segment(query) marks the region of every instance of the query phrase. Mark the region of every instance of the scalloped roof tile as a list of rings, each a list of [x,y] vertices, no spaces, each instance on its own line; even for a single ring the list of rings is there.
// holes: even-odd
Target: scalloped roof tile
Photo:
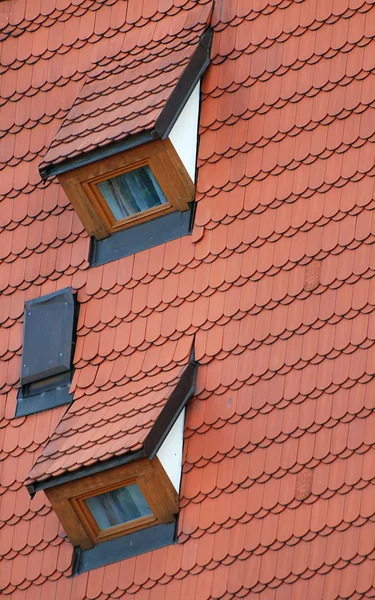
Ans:
[[[114,142],[125,139],[136,134],[152,130],[156,122],[193,55],[207,26],[212,8],[210,0],[201,0],[188,10],[173,14],[166,14],[156,28],[135,27],[130,32],[124,31],[116,36],[116,44],[102,46],[104,51],[97,50],[92,67],[87,74],[83,86],[48,149],[40,165],[40,172],[45,171],[48,166],[55,165]],[[124,17],[127,21],[127,13],[132,11],[131,5],[123,3]]]
[[[375,9],[373,0],[222,0],[213,6],[212,0],[6,0],[0,3],[0,397],[0,592],[8,600],[104,600],[133,597],[141,600],[262,598],[269,600],[303,597],[307,600],[374,597],[374,448],[375,256],[374,207]],[[208,24],[213,28],[212,62],[203,79],[195,223],[192,235],[97,268],[89,268],[89,240],[55,179],[41,182],[38,167],[50,146],[56,160],[63,160],[75,143],[77,126],[82,151],[123,135],[123,118],[129,125],[128,134],[151,124],[163,104],[165,87],[174,84]],[[196,393],[186,413],[178,544],[71,578],[72,548],[42,491],[29,499],[24,485],[32,466],[50,473],[77,468],[82,462],[109,457],[141,442],[185,363],[193,337],[199,363]],[[80,303],[72,405],[14,419],[20,370],[24,302],[72,285]]]
[[[192,337],[185,336],[177,341],[167,341],[156,350],[152,347],[144,351],[135,351],[125,364],[119,359],[115,360],[109,378],[105,378],[102,373],[99,387],[93,383],[98,369],[92,365],[93,376],[88,368],[78,371],[79,375],[75,377],[77,394],[77,399],[68,409],[48,441],[37,461],[33,466],[27,478],[27,485],[71,472],[98,461],[102,461],[141,449],[146,438],[182,376],[189,361],[192,349]],[[117,364],[119,373],[115,375]],[[93,384],[89,389],[84,389]]]

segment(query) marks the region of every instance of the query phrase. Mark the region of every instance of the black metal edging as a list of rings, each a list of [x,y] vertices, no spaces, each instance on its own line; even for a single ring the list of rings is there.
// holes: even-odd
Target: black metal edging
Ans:
[[[78,168],[85,166],[92,163],[112,156],[120,152],[128,150],[152,141],[159,138],[155,130],[150,130],[129,137],[123,140],[112,143],[83,154],[75,158],[65,160],[58,164],[51,164],[38,170],[43,181],[51,177]]]
[[[65,160],[58,164],[52,164],[38,169],[42,180],[95,162],[152,141],[158,139],[167,137],[169,133],[188,100],[192,91],[210,63],[210,55],[213,33],[212,29],[208,28],[202,36],[198,45],[182,75],[157,120],[153,129],[132,135],[125,139],[107,145],[81,155],[75,158]]]
[[[206,70],[210,63],[210,55],[213,33],[213,31],[210,27],[202,36],[199,43],[181,77],[156,121],[154,129],[161,138],[165,139],[169,134],[174,125],[186,104],[192,92]]]
[[[190,362],[186,368],[182,376],[178,382],[170,397],[153,425],[144,442],[144,452],[149,459],[152,459],[156,454],[184,408],[194,392],[195,388],[195,378],[196,366],[194,362]]]
[[[143,449],[136,452],[130,453],[115,457],[106,461],[97,463],[88,467],[84,467],[72,472],[68,472],[56,477],[52,477],[43,481],[38,481],[31,484],[27,485],[27,489],[31,497],[33,497],[37,491],[48,489],[52,487],[83,478],[87,476],[101,472],[145,457]]]

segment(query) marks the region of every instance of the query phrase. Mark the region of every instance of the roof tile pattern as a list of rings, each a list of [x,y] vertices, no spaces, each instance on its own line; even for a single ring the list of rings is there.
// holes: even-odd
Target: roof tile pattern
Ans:
[[[168,37],[173,27],[176,46],[183,40],[193,40],[212,8],[211,2],[184,0],[110,1],[76,0],[30,2],[15,0],[0,4],[2,51],[0,175],[0,318],[0,384],[3,397],[0,406],[0,588],[5,599],[23,600],[136,598],[142,600],[261,598],[267,600],[370,598],[375,597],[374,416],[375,335],[374,316],[374,140],[375,6],[371,0],[261,0],[216,2],[212,18],[214,33],[211,65],[203,81],[196,220],[192,236],[89,270],[89,239],[55,180],[42,185],[37,168],[80,92],[88,74],[129,58],[123,44],[156,52],[173,41]],[[118,400],[131,390],[146,390],[145,382],[172,381],[188,354],[193,335],[199,368],[196,395],[187,410],[178,544],[70,579],[72,548],[42,492],[30,499],[23,484],[54,431],[78,421],[80,460],[88,462],[105,447],[95,442],[109,437],[123,406]],[[24,301],[70,285],[77,291],[80,304],[74,383],[75,401],[67,415],[64,407],[14,420],[20,365]],[[153,408],[146,393],[138,399],[145,402],[144,425],[149,424]],[[150,86],[157,91],[157,78],[150,78]]]
[[[122,4],[124,24],[110,44],[102,37],[96,44],[96,53],[92,68],[88,73],[84,85],[42,161],[41,168],[58,163],[110,143],[153,128],[157,119],[190,60],[206,27],[211,8],[211,0],[192,3],[185,7],[185,20],[174,18],[174,10],[167,10],[162,16],[159,12],[153,16],[154,26],[133,28],[131,14],[129,23],[126,17],[127,11],[132,12],[132,7],[127,3]]]
[[[169,399],[189,361],[192,348],[192,337],[186,336],[176,341],[168,341],[160,346],[150,346],[147,350],[134,352],[129,356],[120,355],[117,359],[104,363],[100,373],[98,368],[94,384],[88,388],[86,379],[89,369],[82,369],[76,378],[75,401],[66,412],[28,476],[27,482],[45,480],[96,462],[141,449],[146,438],[156,420]],[[80,384],[84,388],[79,391]]]

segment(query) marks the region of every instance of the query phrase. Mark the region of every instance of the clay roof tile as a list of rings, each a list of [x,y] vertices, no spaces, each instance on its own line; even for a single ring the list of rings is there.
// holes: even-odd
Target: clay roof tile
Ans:
[[[173,90],[182,76],[189,61],[199,45],[201,37],[206,28],[210,10],[210,4],[197,4],[195,8],[187,12],[182,11],[173,18],[165,17],[170,23],[168,36],[158,41],[158,47],[156,51],[154,37],[157,25],[150,22],[148,27],[139,28],[138,38],[132,45],[130,54],[125,55],[121,52],[108,63],[103,57],[94,64],[79,94],[54,138],[40,166],[43,177],[47,177],[53,166],[116,141],[121,141],[139,132],[153,129],[157,132],[159,128],[158,119],[167,104]],[[178,34],[174,48],[170,48],[170,37]],[[127,9],[127,23],[132,22],[132,9]],[[86,19],[81,22],[90,30],[90,22]],[[155,7],[148,3],[148,11],[154,12]],[[56,37],[54,43],[58,48],[59,42]],[[137,97],[137,105],[133,104]],[[144,6],[140,4],[137,10]]]
[[[148,350],[134,352],[121,371],[122,378],[129,377],[128,382],[115,392],[117,397],[121,397],[121,391],[124,398],[122,408],[113,404],[113,392],[107,391],[104,396],[99,390],[85,401],[85,397],[73,404],[71,409],[67,411],[41,455],[34,465],[28,477],[28,485],[47,478],[91,464],[99,459],[111,457],[141,447],[148,433],[166,405],[170,396],[186,369],[190,356],[192,344],[192,339],[187,337],[186,341],[166,342],[170,349],[170,360],[175,361],[172,365],[168,362],[165,370],[161,370],[158,374],[147,376],[145,380],[131,382],[131,378],[142,366],[147,359]],[[90,370],[86,368],[82,370],[82,375],[77,381],[77,386],[87,386],[96,380],[97,368],[92,366]],[[142,394],[136,402],[137,395],[143,390]],[[89,371],[94,373],[87,379]]]

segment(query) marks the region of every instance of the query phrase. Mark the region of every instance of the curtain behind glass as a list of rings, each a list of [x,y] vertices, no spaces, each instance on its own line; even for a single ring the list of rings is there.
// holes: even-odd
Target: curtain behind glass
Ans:
[[[98,525],[101,530],[131,521],[146,516],[152,515],[152,512],[138,485],[133,484],[128,486],[107,492],[87,499],[86,502]]]
[[[165,197],[150,167],[147,165],[102,182],[97,185],[110,208],[115,219],[119,220],[146,210],[167,202]]]

